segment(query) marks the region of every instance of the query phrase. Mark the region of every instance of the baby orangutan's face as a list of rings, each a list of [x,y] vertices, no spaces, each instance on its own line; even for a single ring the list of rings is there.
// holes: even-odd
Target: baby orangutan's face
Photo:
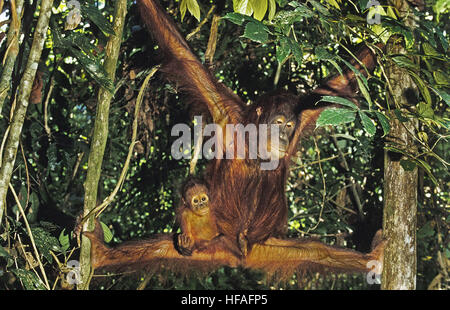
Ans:
[[[195,185],[195,186],[189,189],[186,194],[186,199],[190,204],[190,208],[194,211],[198,213],[205,213],[209,211],[209,199],[207,189],[204,185]]]

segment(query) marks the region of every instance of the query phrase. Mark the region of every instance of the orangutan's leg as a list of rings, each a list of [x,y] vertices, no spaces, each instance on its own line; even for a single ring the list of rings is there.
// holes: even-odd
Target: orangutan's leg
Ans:
[[[263,244],[258,244],[254,245],[245,262],[245,267],[256,268],[271,271],[282,270],[289,271],[301,268],[305,269],[309,266],[313,266],[319,269],[327,269],[339,271],[345,271],[364,272],[373,271],[374,266],[371,261],[377,261],[376,264],[382,264],[385,242],[379,242],[370,254],[364,254],[356,251],[330,246],[317,241],[310,241],[291,239],[284,239],[270,238]]]
[[[240,260],[228,250],[228,248],[219,242],[213,243],[209,246],[201,251],[194,251],[191,256],[184,256],[179,253],[174,245],[172,234],[157,235],[154,239],[126,242],[120,245],[110,248],[104,245],[103,240],[103,234],[100,225],[96,224],[96,229],[92,232],[86,232],[83,234],[91,240],[91,265],[93,269],[105,267],[131,267],[128,269],[138,269],[152,264],[156,264],[160,263],[169,268],[176,265],[202,264],[203,261],[207,265],[219,265],[237,266]]]

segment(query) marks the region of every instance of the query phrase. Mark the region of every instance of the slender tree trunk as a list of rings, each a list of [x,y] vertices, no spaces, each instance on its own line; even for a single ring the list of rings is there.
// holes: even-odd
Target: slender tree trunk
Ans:
[[[384,178],[384,207],[383,226],[384,236],[388,241],[384,255],[384,266],[382,276],[382,289],[415,289],[416,285],[416,226],[418,171],[417,167],[411,171],[407,171],[400,165],[400,159],[406,159],[402,154],[385,151]],[[392,86],[392,93],[389,99],[391,108],[415,105],[417,90],[415,85],[409,74],[403,69],[391,64],[387,71],[388,77]],[[409,119],[406,123],[400,121],[392,112],[390,118],[391,130],[389,134],[387,144],[394,143],[396,147],[410,154],[416,153],[417,149],[412,135],[417,127],[416,120]],[[389,39],[387,47],[388,54],[406,54],[403,37],[395,36]],[[402,16],[406,16],[409,10],[406,0],[401,1],[395,0],[390,3],[399,11]]]
[[[18,94],[11,123],[5,134],[8,135],[3,152],[0,173],[0,224],[2,219],[3,214],[6,209],[6,197],[14,165],[21,132],[26,114],[33,83],[46,38],[49,21],[52,11],[53,0],[42,0],[40,8],[40,13],[34,34],[33,42],[30,51],[26,67],[18,89]]]
[[[97,193],[101,172],[101,168],[106,144],[108,136],[108,125],[110,104],[113,94],[103,87],[99,89],[98,100],[94,129],[88,161],[88,169],[85,184],[84,208],[83,213],[85,216],[96,207],[97,199]],[[127,9],[127,0],[117,0],[115,4],[115,9],[113,27],[115,35],[111,35],[107,44],[104,66],[109,78],[114,82],[117,63],[120,51],[120,48]],[[80,259],[82,282],[77,289],[88,289],[90,273],[90,243],[89,239],[83,236],[82,239]],[[83,231],[93,230],[94,226],[94,220],[90,219],[83,225]]]
[[[14,68],[14,64],[19,51],[19,38],[21,22],[21,18],[23,7],[24,0],[18,0],[15,2],[16,10],[16,15],[12,15],[11,21],[8,32],[7,37],[7,44],[8,52],[6,60],[4,64],[2,74],[0,80],[0,114],[1,114],[4,102],[8,94],[11,84],[12,73]]]

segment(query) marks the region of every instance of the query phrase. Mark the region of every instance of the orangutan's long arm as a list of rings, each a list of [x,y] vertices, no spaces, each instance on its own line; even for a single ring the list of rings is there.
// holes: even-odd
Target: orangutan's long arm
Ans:
[[[179,33],[175,24],[167,15],[156,1],[152,0],[138,0],[139,8],[143,21],[145,22],[149,31],[153,34],[165,56],[165,65],[163,69],[170,78],[181,85],[195,101],[207,105],[215,123],[223,126],[227,123],[239,123],[241,119],[243,105],[240,99],[227,88],[218,82],[200,62],[192,52],[184,39]]]
[[[347,97],[356,103],[355,99],[358,89],[357,79],[354,71],[348,68],[341,74],[334,75],[326,79],[323,83],[307,96],[300,99],[299,106],[300,113],[298,118],[299,124],[296,128],[288,154],[292,155],[295,150],[300,139],[303,134],[309,130],[306,129],[314,128],[317,119],[323,110],[332,106],[329,102],[317,102],[325,95],[332,96]],[[349,61],[352,66],[364,76],[367,77],[369,72],[373,71],[376,66],[376,55],[369,47],[364,46],[355,55],[359,61],[353,59]],[[385,46],[381,44],[377,44],[375,48],[381,52]]]
[[[281,275],[291,275],[294,271],[303,270],[331,271],[344,272],[366,272],[373,271],[372,261],[381,266],[383,262],[383,254],[385,242],[381,241],[376,245],[371,253],[366,254],[351,250],[330,246],[317,241],[309,241],[298,239],[284,239],[270,238],[263,244],[256,244],[247,257],[245,263],[245,267],[260,269],[270,273],[277,273]],[[377,271],[381,272],[381,269]]]
[[[121,271],[133,271],[146,269],[153,270],[158,270],[164,268],[176,271],[184,272],[189,269],[202,270],[210,270],[225,265],[234,267],[239,264],[239,259],[230,252],[226,247],[216,243],[202,252],[194,251],[191,256],[182,256],[176,249],[174,245],[174,234],[164,234],[158,235],[151,239],[145,240],[124,242],[123,244],[113,247],[107,247],[103,241],[103,230],[97,221],[94,232],[84,232],[83,234],[88,237],[91,242],[91,265],[93,269],[106,268],[110,268]]]

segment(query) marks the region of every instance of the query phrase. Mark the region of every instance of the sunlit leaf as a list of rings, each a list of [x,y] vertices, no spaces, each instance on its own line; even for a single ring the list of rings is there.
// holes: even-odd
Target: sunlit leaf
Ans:
[[[264,17],[267,11],[268,5],[268,0],[251,0],[251,3],[250,1],[253,11],[253,17],[257,20],[261,21]]]
[[[434,47],[430,44],[428,42],[424,42],[422,45],[422,47],[424,51],[425,55],[434,56],[440,56],[440,52],[439,54]]]
[[[113,236],[112,232],[111,231],[107,225],[102,222],[100,222],[104,235],[104,240],[107,244],[108,243],[112,240]]]
[[[181,21],[183,21],[185,16],[185,14],[187,10],[187,1],[189,0],[182,0],[180,3],[180,7]]]
[[[233,0],[233,8],[234,12],[240,13],[246,15],[252,15],[253,11],[253,9],[250,3],[250,0]]]
[[[447,74],[440,70],[438,70],[433,72],[433,76],[437,84],[449,86],[450,84],[450,80]]]
[[[197,0],[187,0],[187,3],[186,1],[188,11],[198,20],[196,21],[200,21],[200,9]]]
[[[336,0],[327,0],[327,2],[339,10],[340,10],[340,9],[339,5]]]
[[[276,4],[275,0],[269,0],[269,8],[268,19],[271,20],[274,18],[276,11]]]

